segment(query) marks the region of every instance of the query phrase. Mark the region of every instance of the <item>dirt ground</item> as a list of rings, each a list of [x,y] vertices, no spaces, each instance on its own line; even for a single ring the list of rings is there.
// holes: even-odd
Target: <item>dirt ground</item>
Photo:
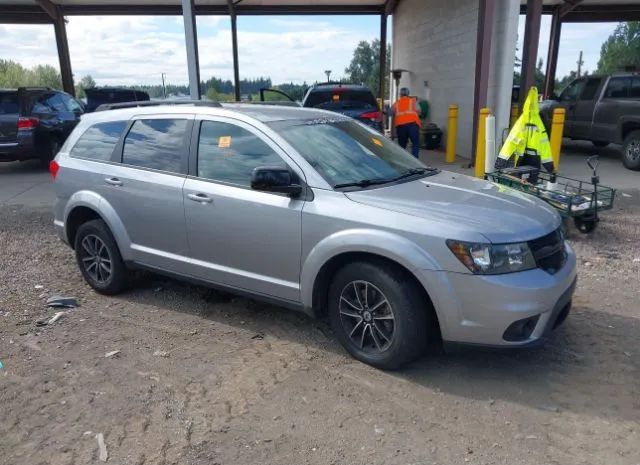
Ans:
[[[114,298],[96,295],[84,284],[70,250],[55,238],[50,211],[0,206],[0,361],[0,464],[100,464],[97,434],[102,433],[110,464],[221,464],[412,464],[539,464],[640,465],[640,209],[628,206],[608,215],[592,237],[577,236],[571,241],[579,256],[579,284],[572,314],[543,349],[524,352],[466,350],[432,355],[399,372],[382,372],[352,360],[334,340],[327,325],[281,309],[241,299],[229,299],[208,290],[153,275],[141,276],[132,291]],[[81,304],[51,326],[37,327],[34,322],[55,313],[43,303],[53,293],[77,296]],[[118,350],[118,354],[106,359],[105,353]]]

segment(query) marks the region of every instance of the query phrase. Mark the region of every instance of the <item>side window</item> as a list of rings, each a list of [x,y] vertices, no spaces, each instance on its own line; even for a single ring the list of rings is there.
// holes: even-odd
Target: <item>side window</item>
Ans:
[[[116,121],[112,122],[98,123],[92,126],[85,131],[70,151],[70,155],[73,157],[83,158],[100,161],[109,161],[113,151],[122,133],[126,127],[127,121]]]
[[[630,98],[634,98],[636,99],[640,98],[640,77],[634,77],[632,80],[629,95]]]
[[[122,163],[130,165],[176,173],[182,173],[182,161],[185,148],[185,133],[188,121],[184,119],[143,119],[135,121],[125,139],[123,153]]]
[[[52,96],[47,99],[47,105],[52,108],[56,111],[60,112],[63,111],[68,111],[68,110],[60,94],[53,94]]]
[[[580,100],[587,101],[594,99],[599,88],[601,82],[601,78],[588,78],[583,90],[580,96]]]
[[[584,79],[580,79],[573,82],[566,87],[563,91],[561,95],[561,101],[575,101],[582,92],[586,83]]]
[[[631,78],[621,77],[619,78],[610,78],[604,97],[607,98],[627,98],[629,93]]]
[[[66,109],[69,111],[75,112],[82,111],[82,108],[78,102],[74,99],[68,96],[63,94],[59,94],[64,104]]]
[[[199,177],[244,186],[250,186],[253,169],[259,166],[275,166],[288,167],[278,154],[256,135],[236,125],[221,122],[203,121],[201,126],[198,149],[198,163],[197,172]]]

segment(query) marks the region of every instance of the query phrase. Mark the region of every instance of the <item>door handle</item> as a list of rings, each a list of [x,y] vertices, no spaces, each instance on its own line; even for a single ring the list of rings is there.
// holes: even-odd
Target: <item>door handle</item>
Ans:
[[[110,185],[114,186],[118,186],[118,187],[123,185],[122,180],[121,182],[118,178],[112,177],[110,178],[105,178],[105,182]]]
[[[213,199],[204,194],[200,193],[196,194],[191,193],[187,195],[189,199],[203,204],[208,203],[212,203]]]

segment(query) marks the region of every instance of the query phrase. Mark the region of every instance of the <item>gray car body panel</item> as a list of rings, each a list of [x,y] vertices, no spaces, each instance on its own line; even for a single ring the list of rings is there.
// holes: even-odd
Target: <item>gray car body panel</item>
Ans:
[[[508,343],[501,338],[506,326],[518,319],[541,314],[540,321],[530,339],[539,337],[558,299],[570,287],[576,276],[575,256],[567,245],[567,264],[554,276],[540,269],[502,275],[475,276],[448,250],[446,239],[491,243],[521,242],[541,237],[559,228],[561,220],[554,210],[531,196],[492,183],[447,172],[402,183],[348,192],[336,191],[283,139],[265,123],[280,119],[336,117],[330,112],[279,107],[232,105],[225,108],[187,107],[155,107],[97,112],[84,118],[56,157],[61,167],[56,180],[55,226],[63,239],[67,240],[66,218],[78,206],[92,208],[106,221],[126,262],[270,299],[313,313],[314,286],[322,267],[332,259],[346,253],[365,253],[387,258],[407,268],[428,292],[436,312],[443,338],[448,341],[495,345],[521,345],[531,341]],[[194,115],[196,128],[200,120],[230,121],[251,131],[276,151],[313,194],[297,199],[199,178],[193,172],[173,174],[135,168],[113,162],[101,163],[70,157],[68,153],[84,130],[95,122],[136,119],[151,114]],[[205,204],[191,199],[189,194],[204,193],[212,199]],[[122,187],[104,184],[107,177],[115,177],[123,181]],[[185,155],[193,167],[195,154],[186,146]]]

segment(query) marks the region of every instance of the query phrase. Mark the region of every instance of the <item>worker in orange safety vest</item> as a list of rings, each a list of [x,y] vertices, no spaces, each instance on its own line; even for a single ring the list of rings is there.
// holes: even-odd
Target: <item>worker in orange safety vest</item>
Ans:
[[[392,105],[392,113],[393,117],[399,144],[402,148],[406,149],[408,140],[411,140],[412,146],[412,153],[414,157],[418,158],[420,145],[420,114],[421,110],[419,105],[417,105],[417,99],[409,96],[410,92],[408,88],[404,87],[400,89],[400,98]]]

